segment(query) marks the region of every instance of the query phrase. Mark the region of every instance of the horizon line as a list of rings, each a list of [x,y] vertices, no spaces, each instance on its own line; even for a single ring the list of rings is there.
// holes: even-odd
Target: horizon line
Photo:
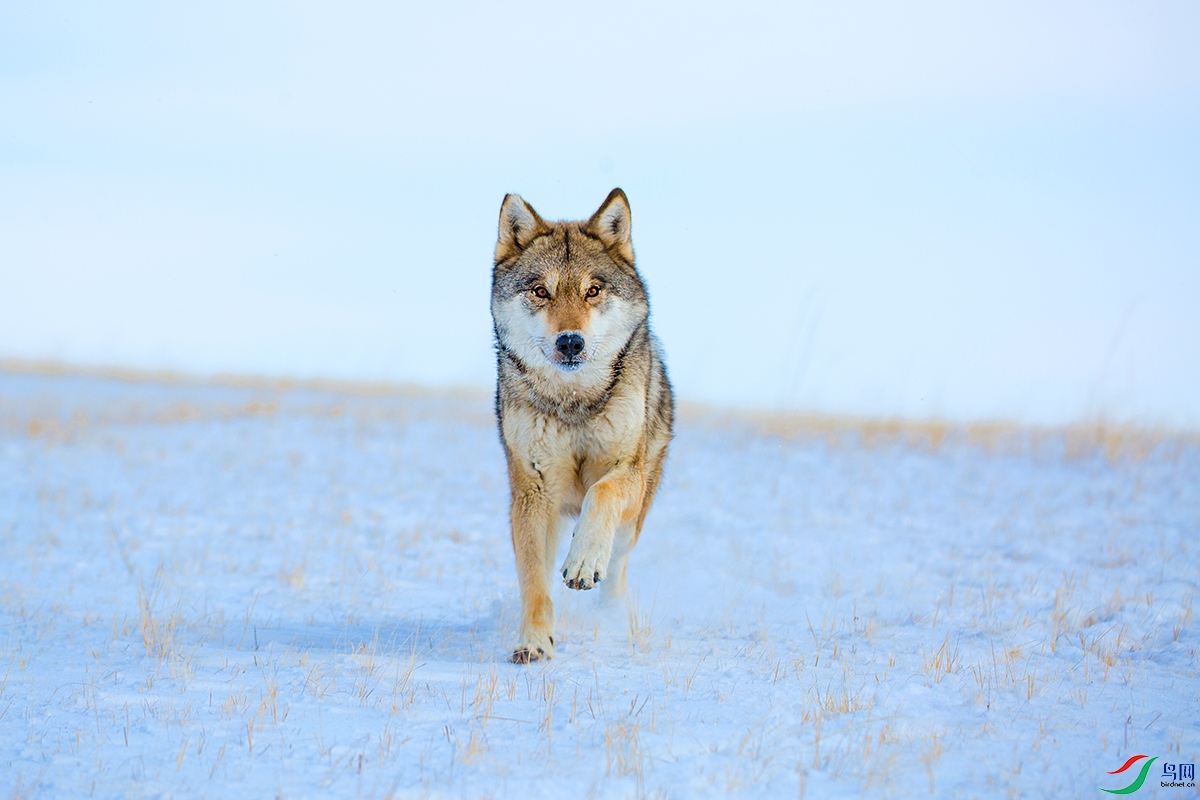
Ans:
[[[924,438],[935,444],[948,437],[964,436],[969,440],[997,441],[1021,437],[1044,438],[1058,436],[1087,441],[1108,450],[1114,441],[1138,445],[1136,449],[1170,440],[1200,445],[1200,429],[1177,428],[1126,421],[1117,422],[1100,418],[1060,424],[1029,423],[1006,419],[951,420],[935,417],[869,416],[800,409],[772,410],[685,400],[676,404],[679,417],[716,421],[723,417],[753,424],[769,434],[785,435],[858,433],[869,439]],[[321,391],[364,396],[446,396],[483,401],[492,399],[493,391],[465,385],[433,385],[399,381],[322,377],[275,376],[224,371],[209,373],[71,362],[55,359],[27,359],[0,356],[0,373],[106,379],[134,383],[235,388],[276,392]]]

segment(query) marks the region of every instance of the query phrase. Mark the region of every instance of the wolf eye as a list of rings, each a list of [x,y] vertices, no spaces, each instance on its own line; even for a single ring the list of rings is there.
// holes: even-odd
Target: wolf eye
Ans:
[[[586,298],[593,298],[599,295],[601,289],[597,286],[591,286],[586,293]]]
[[[548,291],[545,287],[539,286],[532,291],[539,298],[544,299],[548,299],[550,295]]]

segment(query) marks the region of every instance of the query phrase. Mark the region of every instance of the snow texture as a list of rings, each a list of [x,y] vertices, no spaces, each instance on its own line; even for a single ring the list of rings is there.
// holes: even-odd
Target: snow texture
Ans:
[[[1191,439],[1163,437],[1138,450],[1074,445],[1066,433],[1026,431],[988,442],[951,430],[946,437],[872,436],[866,427],[782,434],[765,422],[712,411],[684,414],[659,496],[631,562],[627,603],[603,608],[597,593],[556,588],[560,646],[553,662],[507,664],[518,608],[507,521],[507,478],[489,401],[470,395],[141,382],[94,377],[0,373],[0,796],[7,797],[906,797],[1094,797],[1130,782],[1105,774],[1140,752],[1183,764],[1199,760],[1196,603],[1200,513],[1200,447]],[[1154,772],[1143,793],[1169,797],[1195,790],[1159,789]]]

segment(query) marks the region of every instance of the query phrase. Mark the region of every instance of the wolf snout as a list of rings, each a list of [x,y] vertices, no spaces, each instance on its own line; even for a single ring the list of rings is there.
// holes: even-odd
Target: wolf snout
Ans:
[[[584,349],[585,344],[583,336],[576,332],[569,332],[558,335],[556,342],[556,350],[566,359],[573,360],[578,358]]]

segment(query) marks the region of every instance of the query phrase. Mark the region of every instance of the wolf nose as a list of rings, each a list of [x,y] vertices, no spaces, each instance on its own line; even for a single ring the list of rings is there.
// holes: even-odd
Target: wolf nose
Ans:
[[[584,339],[579,333],[561,333],[556,340],[556,349],[565,357],[574,359],[584,350]]]

